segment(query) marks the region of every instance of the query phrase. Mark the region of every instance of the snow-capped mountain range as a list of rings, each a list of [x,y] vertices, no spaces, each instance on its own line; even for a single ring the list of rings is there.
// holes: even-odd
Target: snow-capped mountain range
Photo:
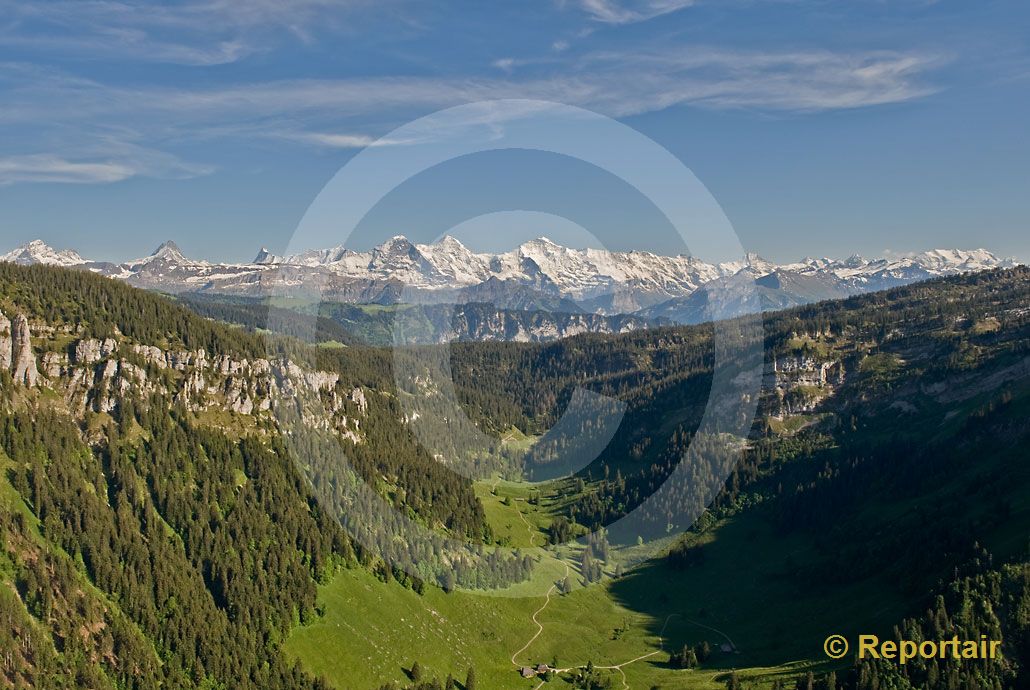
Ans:
[[[0,261],[26,265],[36,264],[55,265],[68,267],[81,265],[89,262],[73,250],[57,251],[41,240],[36,239],[0,257]]]
[[[263,247],[252,262],[240,264],[216,263],[187,258],[173,242],[165,242],[152,255],[120,264],[88,260],[73,250],[58,251],[38,239],[1,256],[0,260],[22,264],[49,264],[91,270],[142,287],[170,292],[197,292],[243,296],[282,294],[315,294],[332,301],[387,304],[402,301],[442,303],[486,302],[505,309],[591,312],[605,315],[630,313],[682,322],[698,321],[706,286],[743,272],[755,278],[767,308],[776,308],[887,288],[935,277],[1016,265],[1014,260],[1000,258],[986,250],[939,249],[899,258],[866,259],[856,256],[841,260],[819,257],[779,266],[751,253],[740,261],[711,264],[690,256],[664,256],[642,251],[619,252],[564,247],[543,237],[525,243],[510,251],[496,254],[474,252],[449,235],[435,244],[415,244],[398,235],[369,251],[360,252],[342,247],[308,251],[288,257],[276,256]]]

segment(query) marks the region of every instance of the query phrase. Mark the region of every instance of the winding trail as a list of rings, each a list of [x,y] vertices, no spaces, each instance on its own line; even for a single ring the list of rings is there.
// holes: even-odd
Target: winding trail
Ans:
[[[511,662],[514,666],[519,667],[516,658],[529,648],[543,632],[544,626],[537,620],[537,616],[545,610],[551,601],[551,596],[557,589],[557,584],[552,584],[545,596],[545,602],[532,616],[532,621],[538,626],[538,630],[526,644],[512,655]],[[565,576],[568,577],[569,571],[569,566],[565,563]]]
[[[623,690],[630,690],[627,677],[622,668],[663,653],[665,649],[665,632],[671,620],[675,617],[679,617],[690,624],[707,629],[723,637],[735,651],[736,645],[727,634],[713,627],[689,619],[681,614],[674,613],[667,616],[658,635],[659,640],[658,649],[621,663],[613,665],[603,665],[593,666],[598,670],[617,671],[622,678]],[[538,620],[538,616],[549,606],[552,596],[557,589],[557,584],[552,584],[545,596],[545,603],[531,615],[531,619],[538,629],[534,635],[520,649],[513,653],[510,660],[513,666],[520,668],[517,657],[523,654],[540,636],[544,631],[544,625]],[[526,500],[518,497],[513,503],[515,509],[530,535],[529,544],[533,547],[533,540],[538,534],[519,507],[517,502]],[[566,668],[552,669],[555,673],[567,673],[572,671],[586,668],[586,664]],[[563,562],[565,569],[565,577],[569,576],[570,568],[568,563]],[[545,685],[546,681],[542,680],[533,690],[539,690]]]
[[[596,666],[595,668],[603,670],[617,670],[622,678],[623,686],[623,690],[631,690],[623,668],[624,667],[634,663],[654,656],[664,651],[664,633],[670,621],[673,617],[680,616],[680,614],[670,614],[666,619],[659,634],[659,650],[654,651],[614,666]],[[579,668],[584,668],[584,666],[580,666]]]
[[[596,669],[607,670],[614,670],[618,671],[622,679],[623,685],[623,690],[630,690],[627,678],[623,670],[623,667],[661,653],[661,650],[657,650],[641,656],[618,665],[610,666],[595,666]]]
[[[659,633],[659,649],[615,665],[598,665],[593,667],[598,670],[616,671],[621,675],[624,690],[630,690],[627,677],[622,668],[662,653],[665,649],[665,639],[664,635],[670,621],[676,617],[682,618],[685,622],[714,632],[722,637],[736,650],[736,645],[728,635],[719,629],[691,620],[681,614],[675,613],[667,616]],[[550,596],[556,589],[556,585],[552,585],[548,592],[545,604],[533,614],[532,620],[538,627],[538,631],[522,648],[512,655],[511,661],[514,666],[519,667],[516,658],[528,649],[543,632],[544,627],[537,619],[537,615],[547,608],[550,602]],[[565,673],[586,668],[586,663],[582,665],[552,669],[556,673]],[[546,681],[542,680],[533,690],[539,690],[545,685]],[[569,572],[569,567],[566,562],[566,578]]]
[[[672,614],[667,617],[659,634],[659,649],[615,665],[603,665],[593,666],[598,670],[610,670],[617,671],[621,676],[624,690],[631,690],[623,668],[632,664],[660,654],[664,651],[664,633],[671,619],[682,614]],[[542,607],[533,614],[532,619],[538,627],[537,633],[527,642],[525,646],[512,655],[511,661],[514,666],[519,667],[516,658],[525,651],[542,634],[544,627],[537,619],[537,615],[545,609],[550,602],[550,596],[556,589],[556,585],[552,585],[547,594],[547,599]],[[552,669],[556,673],[567,673],[572,671],[586,668],[586,664],[576,666]],[[539,690],[547,682],[542,680],[533,690]],[[567,578],[569,572],[569,567],[566,562],[565,566]],[[716,631],[725,637],[723,633]]]
[[[659,633],[659,648],[664,649],[665,643],[664,638],[664,634],[671,619],[675,617],[682,617],[682,614],[674,613],[667,616],[665,620],[662,628]]]
[[[716,628],[692,620],[682,616],[679,614],[672,614],[681,617],[688,623],[712,631],[724,638],[731,647],[736,651],[737,647],[731,638],[724,632]]]
[[[526,526],[527,530],[529,533],[529,546],[533,548],[533,540],[537,535],[538,533],[527,519],[521,510],[519,510],[517,503],[519,501],[526,501],[520,498],[514,500],[513,504],[520,518]]]

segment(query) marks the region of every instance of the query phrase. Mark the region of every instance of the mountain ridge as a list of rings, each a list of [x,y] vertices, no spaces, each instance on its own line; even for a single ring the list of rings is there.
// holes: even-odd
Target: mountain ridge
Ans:
[[[117,264],[87,259],[73,250],[58,251],[38,239],[0,256],[0,261],[82,268],[138,286],[173,293],[196,292],[233,295],[311,294],[327,300],[355,303],[464,303],[483,300],[484,293],[499,308],[538,310],[575,310],[604,315],[635,314],[648,318],[657,314],[687,324],[702,318],[695,306],[704,290],[714,289],[721,281],[738,274],[764,280],[759,284],[768,305],[779,308],[885,289],[936,277],[1018,265],[1014,259],[1000,257],[985,249],[934,249],[902,257],[866,259],[856,254],[846,259],[810,258],[779,265],[750,252],[739,261],[712,263],[687,255],[665,256],[639,250],[620,252],[592,248],[572,249],[540,236],[504,253],[476,253],[450,235],[432,244],[416,244],[399,234],[365,252],[338,246],[279,257],[263,247],[250,263],[211,262],[187,257],[172,240],[164,242],[149,256]]]

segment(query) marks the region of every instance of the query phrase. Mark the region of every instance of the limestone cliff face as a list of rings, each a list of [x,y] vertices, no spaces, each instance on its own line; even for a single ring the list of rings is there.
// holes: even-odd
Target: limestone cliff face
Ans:
[[[10,372],[15,383],[27,386],[36,386],[39,380],[36,358],[32,348],[30,328],[26,317],[22,314],[17,314],[11,322],[0,311],[0,369]]]
[[[821,401],[830,396],[844,383],[846,374],[843,362],[835,358],[822,358],[810,355],[788,354],[773,357],[771,371],[767,371],[764,384],[772,403],[771,407],[772,415],[781,418],[792,415],[810,413],[817,409]]]
[[[224,355],[213,356],[202,349],[194,350],[163,349],[152,345],[136,343],[120,336],[106,339],[82,338],[57,346],[67,331],[36,323],[34,331],[40,344],[42,375],[37,368],[36,357],[31,346],[29,324],[24,315],[17,315],[12,322],[0,313],[0,360],[13,375],[17,384],[29,386],[43,385],[62,395],[69,410],[77,416],[88,412],[113,413],[127,396],[142,402],[155,393],[163,393],[192,412],[219,411],[266,419],[272,425],[284,407],[295,411],[306,425],[335,432],[355,442],[360,442],[359,427],[368,405],[363,389],[343,385],[337,373],[307,369],[287,359],[244,358]]]
[[[73,356],[75,364],[92,364],[98,362],[102,359],[111,355],[117,348],[117,342],[113,339],[109,338],[102,341],[94,339],[84,339],[77,342],[73,351]]]
[[[549,342],[586,333],[600,333],[605,334],[628,333],[645,328],[650,324],[647,320],[630,315],[605,316],[589,313],[567,313],[529,312],[495,309],[465,305],[455,309],[447,324],[437,324],[436,342],[461,341]]]
[[[31,335],[28,320],[23,314],[18,314],[12,323],[13,357],[12,367],[14,380],[27,386],[36,386],[39,377],[36,360],[31,343]]]
[[[11,322],[0,310],[0,370],[6,371],[10,371],[13,358],[13,341],[11,337]]]

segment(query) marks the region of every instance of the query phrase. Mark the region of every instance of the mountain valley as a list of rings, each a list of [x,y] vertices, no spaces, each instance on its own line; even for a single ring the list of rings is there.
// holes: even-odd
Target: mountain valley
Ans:
[[[1013,687],[1025,677],[1027,625],[1015,612],[1029,596],[1025,534],[1030,533],[1030,485],[1025,456],[1030,385],[1030,274],[1022,267],[956,276],[765,315],[765,373],[758,415],[743,456],[697,524],[676,524],[672,506],[648,506],[649,518],[684,536],[661,540],[641,563],[631,534],[574,539],[632,512],[673,470],[696,429],[710,381],[711,325],[651,327],[621,334],[583,334],[546,343],[466,342],[452,344],[450,358],[460,405],[493,441],[503,463],[476,480],[460,476],[444,438],[433,451],[411,429],[388,351],[351,342],[328,348],[260,327],[261,312],[246,302],[187,298],[244,308],[227,321],[255,320],[247,330],[225,326],[213,310],[202,319],[172,300],[81,270],[0,264],[0,392],[5,473],[0,505],[6,592],[0,600],[10,636],[0,639],[7,683],[32,685],[44,677],[92,687],[433,687],[474,672],[482,688],[536,688],[541,681],[520,679],[522,665],[549,664],[559,687],[763,687],[836,673],[836,687],[938,687],[936,678],[986,687]],[[940,596],[950,615],[936,625],[996,626],[1004,638],[1005,660],[984,668],[869,667],[827,663],[819,647],[828,631],[860,632],[915,625]],[[579,386],[626,402],[626,417],[596,461],[566,480],[529,481],[552,457],[534,449]],[[438,540],[432,548],[450,556],[442,571],[400,542],[394,525],[383,523],[385,542],[356,538],[349,475],[441,535],[500,551],[481,562]],[[993,598],[993,620],[960,607],[971,588]],[[678,649],[717,650],[685,666]],[[322,314],[326,336],[339,321]],[[351,470],[330,459],[345,451]]]

